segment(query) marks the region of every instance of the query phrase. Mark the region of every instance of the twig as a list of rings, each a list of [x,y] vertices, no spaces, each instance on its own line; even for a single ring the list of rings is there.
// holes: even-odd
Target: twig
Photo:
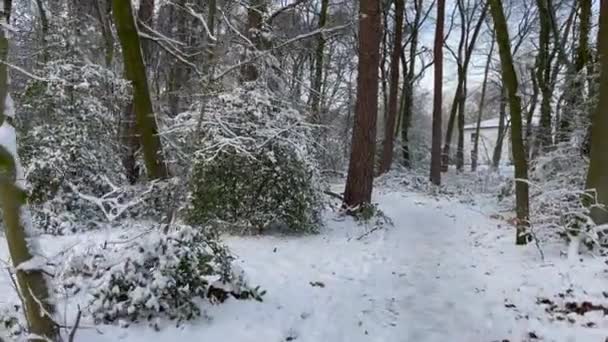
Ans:
[[[68,342],[74,342],[75,337],[77,329],[79,328],[82,312],[79,305],[78,306],[78,311],[76,319],[71,331],[69,335]]]

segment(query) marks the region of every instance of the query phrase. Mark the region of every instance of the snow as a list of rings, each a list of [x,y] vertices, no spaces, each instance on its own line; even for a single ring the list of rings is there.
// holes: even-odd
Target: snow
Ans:
[[[238,258],[238,263],[252,283],[267,291],[263,302],[229,300],[221,305],[213,306],[204,301],[205,313],[202,318],[179,327],[168,324],[158,332],[144,324],[123,328],[119,326],[97,326],[93,330],[88,322],[77,333],[77,341],[232,341],[236,342],[279,341],[315,342],[412,341],[529,341],[530,332],[549,341],[602,341],[608,334],[608,321],[600,312],[590,312],[583,316],[568,314],[574,323],[559,320],[545,311],[546,307],[537,303],[538,298],[549,298],[561,306],[571,295],[573,300],[589,300],[596,304],[606,303],[601,291],[605,288],[605,265],[601,259],[581,257],[585,261],[569,260],[561,255],[566,244],[542,246],[546,260],[541,259],[536,246],[514,246],[515,230],[504,220],[490,219],[510,214],[499,211],[493,201],[478,194],[471,202],[443,196],[409,192],[391,186],[375,190],[380,209],[395,223],[358,239],[372,228],[328,211],[326,215],[326,226],[319,235],[298,237],[273,236],[253,237],[226,237],[225,241]],[[49,256],[72,245],[132,238],[123,231],[113,233],[107,231],[62,237],[42,237]],[[13,294],[5,275],[0,273],[0,290]],[[582,327],[594,321],[595,327]],[[557,295],[570,292],[565,299]],[[16,296],[8,302],[18,302]],[[75,310],[72,302],[68,309]]]

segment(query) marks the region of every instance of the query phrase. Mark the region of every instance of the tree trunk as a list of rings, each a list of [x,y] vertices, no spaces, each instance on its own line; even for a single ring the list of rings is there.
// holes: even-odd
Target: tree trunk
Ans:
[[[359,54],[356,108],[352,139],[352,146],[343,205],[348,208],[354,208],[360,205],[371,202],[371,198],[373,183],[374,161],[376,134],[376,125],[378,106],[378,72],[380,59],[381,21],[379,0],[361,0],[359,11]]]
[[[431,169],[430,170],[430,181],[436,185],[441,185],[441,149],[442,127],[442,99],[443,65],[443,48],[445,12],[445,0],[437,0],[437,16],[434,47],[434,92],[433,111],[432,134]]]
[[[458,111],[458,127],[459,133],[458,138],[456,158],[456,167],[459,172],[463,171],[464,167],[464,137],[465,115],[466,114],[465,110],[467,94],[467,81],[466,74],[463,80],[462,94],[459,100]]]
[[[492,163],[492,167],[495,172],[499,169],[502,156],[504,138],[507,134],[506,121],[506,100],[504,85],[501,89],[501,93],[499,117],[499,124],[497,138],[495,145],[495,148],[493,152]]]
[[[551,30],[550,21],[550,15],[546,0],[537,0],[537,6],[539,10],[540,31],[539,36],[539,51],[537,57],[537,80],[541,95],[541,105],[540,109],[541,113],[540,124],[536,141],[538,145],[536,149],[537,153],[545,151],[553,144],[551,123],[552,119],[552,110],[551,106],[552,92],[552,88],[550,84],[550,72],[551,68],[549,58],[550,30]]]
[[[148,176],[152,179],[163,178],[169,176],[164,161],[161,143],[154,114],[148,86],[146,72],[141,50],[138,32],[135,24],[130,1],[113,0],[113,11],[117,32],[120,40],[127,79],[132,83],[133,91],[133,102],[137,129],[143,151],[144,159]]]
[[[604,206],[608,206],[608,152],[608,135],[605,133],[608,132],[608,96],[608,0],[601,0],[600,5],[600,26],[598,36],[598,47],[600,60],[599,101],[593,116],[592,123],[590,163],[586,187],[591,190],[595,190],[595,193],[598,203]],[[608,212],[605,208],[593,207],[591,215],[595,223],[599,225],[608,223]]]
[[[518,93],[518,81],[511,52],[509,33],[506,20],[503,11],[501,0],[490,0],[490,4],[500,56],[503,82],[507,92],[511,117],[511,132],[512,150],[515,167],[516,207],[517,218],[516,245],[526,244],[528,240],[529,214],[528,174],[527,163],[523,142],[522,129],[521,100]]]
[[[529,159],[531,156],[532,145],[533,135],[532,137],[533,129],[533,118],[536,108],[538,100],[539,92],[538,81],[537,83],[536,75],[533,69],[531,69],[530,75],[532,82],[533,93],[531,98],[527,116],[526,125],[525,143],[526,147],[526,155]]]
[[[154,22],[154,8],[155,4],[154,0],[140,0],[140,3],[137,16],[138,20],[146,26],[138,25],[136,26],[141,27],[140,31],[146,33],[150,34],[149,30],[145,26],[153,28]],[[148,40],[142,40],[141,43],[141,47],[145,64],[148,71],[150,71],[152,65],[152,61],[153,49],[152,41]]]
[[[488,76],[492,60],[494,50],[495,38],[493,33],[490,49],[486,63],[482,85],[480,102],[478,110],[476,125],[475,135],[473,141],[473,149],[471,155],[471,169],[474,173],[476,171],[478,163],[479,147],[479,139],[481,122],[485,101],[487,86]]]
[[[263,34],[263,14],[266,13],[267,6],[266,5],[266,0],[250,0],[249,3],[247,21],[248,34],[247,35],[250,41],[255,45],[253,48],[257,50],[266,50],[268,43],[265,39]],[[259,76],[259,72],[254,63],[248,63],[241,68],[241,80],[244,82],[256,81]]]
[[[313,118],[313,122],[318,124],[322,122],[321,117],[320,108],[322,88],[323,78],[324,59],[325,39],[322,33],[317,36],[317,44],[315,52],[315,71],[312,83],[311,98],[311,110]],[[319,29],[323,29],[326,25],[328,8],[329,6],[329,0],[322,0],[321,5],[321,9],[319,19]]]
[[[21,185],[24,177],[17,153],[16,131],[13,126],[14,116],[14,106],[9,94],[8,71],[6,64],[0,64],[0,125],[4,128],[3,139],[0,143],[0,205],[2,209],[5,234],[11,259],[16,270],[16,277],[20,295],[23,300],[25,316],[29,327],[29,333],[38,336],[31,341],[58,340],[59,335],[57,326],[49,315],[54,314],[54,308],[50,300],[48,285],[43,273],[33,260],[33,256],[35,243],[29,235],[34,227],[28,226],[31,222],[26,202],[26,194]],[[0,19],[0,59],[5,60],[8,56],[9,43],[5,30],[9,23],[11,7],[10,1],[3,1],[2,6],[4,10]]]
[[[110,19],[112,9],[111,0],[107,0],[103,1],[96,1],[95,7],[96,13],[101,25],[101,33],[103,38],[105,50],[105,64],[107,68],[111,68],[113,63],[114,51],[114,39],[110,23]]]
[[[396,16],[394,30],[395,28],[395,37],[392,48],[390,72],[390,89],[388,105],[388,113],[385,124],[384,140],[381,163],[380,164],[380,173],[384,173],[389,171],[391,167],[393,159],[394,139],[395,126],[398,107],[399,79],[399,66],[401,61],[402,47],[401,47],[404,10],[404,0],[395,0],[395,6]]]
[[[48,17],[45,9],[42,0],[36,0],[36,4],[39,12],[42,31],[42,50],[43,48],[42,55],[42,62],[45,63],[48,61],[48,51],[47,40],[49,37],[49,26]]]
[[[401,122],[401,133],[403,160],[404,167],[411,168],[411,160],[409,136],[409,131],[411,124],[413,113],[413,93],[415,78],[416,57],[418,44],[419,28],[421,24],[423,9],[423,0],[414,0],[415,16],[410,35],[409,60],[409,67],[404,55],[406,54],[402,53],[402,61],[404,82],[403,83],[402,109]]]

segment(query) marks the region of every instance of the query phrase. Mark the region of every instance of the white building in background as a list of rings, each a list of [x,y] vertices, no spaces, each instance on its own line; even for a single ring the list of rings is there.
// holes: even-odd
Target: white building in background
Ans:
[[[499,118],[493,118],[481,122],[479,134],[478,153],[478,165],[491,165],[493,156],[499,133]],[[465,164],[471,164],[473,150],[473,146],[476,132],[476,123],[475,123],[464,126],[464,144]],[[512,164],[512,160],[510,134],[510,129],[508,129],[503,139],[501,161],[501,165],[508,165]],[[508,117],[505,124],[510,128]]]
[[[493,118],[481,122],[480,125],[478,152],[478,165],[491,165],[494,151],[498,139],[499,123],[499,118]],[[471,164],[471,159],[473,150],[473,146],[476,129],[476,123],[472,123],[464,127],[464,144],[465,164]],[[512,155],[511,148],[510,119],[508,116],[505,123],[507,130],[503,140],[501,160],[501,165],[512,165]],[[539,121],[538,117],[534,116],[532,120],[532,125],[536,127]],[[524,131],[525,129],[525,121],[524,123]]]

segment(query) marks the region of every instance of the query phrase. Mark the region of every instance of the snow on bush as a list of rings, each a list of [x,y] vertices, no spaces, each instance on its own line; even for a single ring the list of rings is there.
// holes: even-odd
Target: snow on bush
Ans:
[[[222,302],[230,296],[240,299],[253,299],[260,300],[264,292],[248,287],[243,274],[232,267],[232,256],[211,231],[180,225],[166,233],[153,231],[133,240],[114,245],[106,244],[90,249],[83,254],[71,255],[61,275],[63,288],[72,293],[76,293],[85,290],[90,296],[88,311],[96,323],[119,323],[147,321],[158,329],[162,317],[180,322],[192,319],[201,314],[202,298],[212,303]]]
[[[19,100],[20,111],[25,113],[18,125],[23,133],[19,151],[26,169],[26,178],[29,185],[29,199],[32,205],[37,226],[48,232],[64,232],[72,229],[76,218],[82,221],[90,221],[98,217],[98,212],[73,193],[72,185],[83,192],[99,196],[108,190],[108,182],[121,183],[124,177],[120,160],[120,151],[118,135],[118,113],[124,104],[127,86],[125,81],[101,66],[66,60],[60,62],[50,62],[39,72],[44,78],[30,80]]]
[[[530,213],[533,225],[537,226],[536,233],[538,238],[545,240],[555,237],[565,237],[576,246],[570,246],[578,251],[578,245],[582,242],[588,242],[592,245],[603,245],[605,236],[601,229],[594,224],[590,217],[590,206],[596,203],[593,196],[584,191],[588,165],[588,161],[581,155],[579,144],[563,143],[554,150],[546,153],[535,160],[531,174]]]
[[[314,130],[305,122],[302,114],[279,100],[274,99],[270,92],[256,88],[253,83],[233,91],[221,94],[209,104],[201,125],[201,131],[204,135],[195,154],[195,159],[190,181],[191,194],[188,210],[188,221],[193,224],[206,224],[211,221],[234,233],[259,233],[275,230],[283,232],[314,232],[320,222],[321,196],[322,192],[314,158]]]

